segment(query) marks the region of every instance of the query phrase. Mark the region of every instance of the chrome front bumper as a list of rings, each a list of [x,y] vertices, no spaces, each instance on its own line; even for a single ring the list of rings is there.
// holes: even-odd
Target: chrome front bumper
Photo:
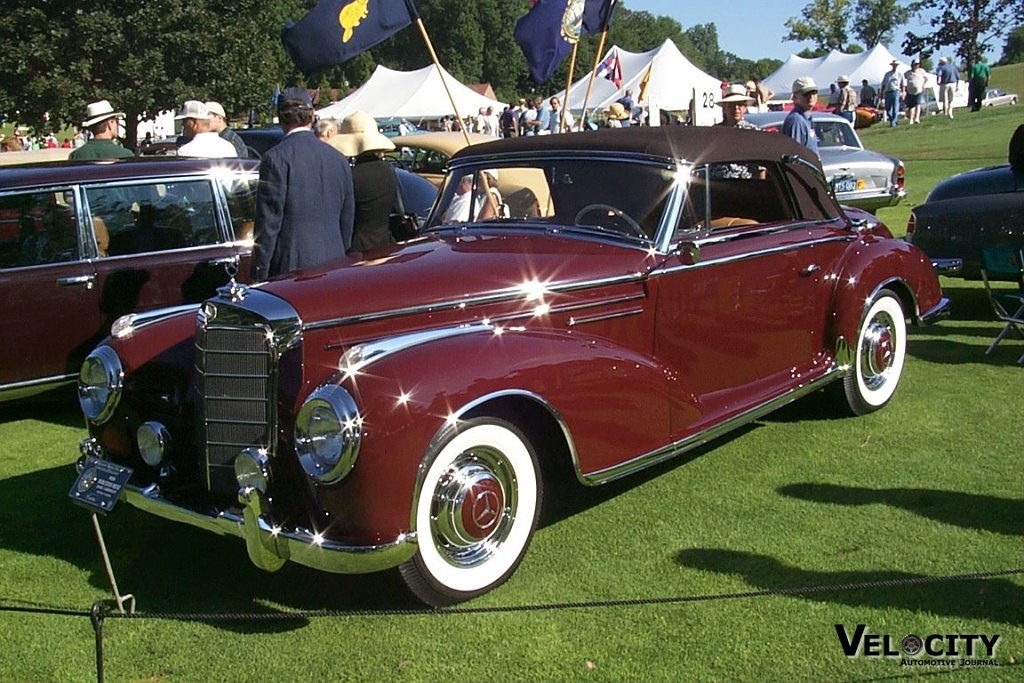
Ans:
[[[143,488],[127,485],[121,498],[134,507],[162,518],[191,525],[221,535],[236,536],[245,540],[249,557],[256,566],[267,571],[276,571],[288,560],[317,570],[342,574],[370,573],[398,566],[412,557],[417,549],[415,532],[401,533],[393,542],[375,545],[346,545],[327,539],[314,530],[277,527],[268,522],[263,513],[266,506],[265,496],[255,489],[247,488],[239,492],[241,515],[233,511],[221,511],[215,514],[196,511],[171,502],[162,496],[156,484]],[[100,449],[93,439],[87,439],[81,444],[82,452],[95,456]]]

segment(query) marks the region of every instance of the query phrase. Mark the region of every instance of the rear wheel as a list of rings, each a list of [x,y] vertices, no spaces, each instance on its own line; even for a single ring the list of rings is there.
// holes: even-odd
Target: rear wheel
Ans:
[[[906,353],[906,328],[905,313],[897,296],[889,290],[882,290],[870,305],[860,325],[854,357],[854,365],[844,380],[844,392],[848,406],[855,415],[867,414],[884,406],[892,397],[901,379]]]
[[[483,418],[468,421],[440,450],[429,466],[420,486],[415,512],[418,546],[418,554],[400,567],[400,573],[410,589],[418,598],[433,606],[444,606],[480,595],[503,583],[515,570],[525,553],[538,519],[542,489],[536,458],[528,441],[516,427],[502,420]]]

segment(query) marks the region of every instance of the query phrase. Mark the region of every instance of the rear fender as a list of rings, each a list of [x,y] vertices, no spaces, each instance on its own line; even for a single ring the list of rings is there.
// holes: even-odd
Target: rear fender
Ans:
[[[921,324],[923,312],[929,311],[939,305],[942,297],[937,277],[929,259],[922,251],[903,241],[877,238],[869,234],[864,237],[855,249],[851,249],[837,275],[829,337],[836,352],[836,361],[841,368],[849,366],[851,347],[855,344],[862,319],[867,308],[882,289],[889,289],[899,297],[908,319],[915,324]]]

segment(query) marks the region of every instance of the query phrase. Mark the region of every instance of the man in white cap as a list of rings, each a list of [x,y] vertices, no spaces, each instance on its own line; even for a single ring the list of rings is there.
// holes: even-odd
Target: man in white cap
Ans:
[[[794,106],[783,122],[781,132],[799,142],[818,155],[818,148],[816,132],[810,118],[810,112],[817,102],[818,92],[818,87],[812,77],[799,77],[792,84],[792,97]]]
[[[115,112],[108,100],[101,100],[88,105],[86,109],[86,117],[82,124],[82,128],[88,129],[92,136],[86,143],[69,154],[69,159],[76,160],[91,160],[125,158],[135,156],[131,151],[121,146],[117,141],[120,119],[124,117],[124,112]]]
[[[754,98],[748,95],[748,91],[745,85],[739,84],[731,84],[725,90],[721,99],[716,101],[716,105],[721,106],[724,120],[715,125],[722,126],[728,126],[747,129],[757,129],[757,127],[744,119],[749,106],[755,102]]]
[[[185,101],[182,111],[174,119],[183,120],[183,136],[191,139],[179,148],[177,154],[182,157],[227,158],[238,157],[234,145],[222,138],[210,128],[209,111],[205,102],[194,100]]]
[[[215,101],[209,101],[205,103],[208,109],[210,130],[217,133],[220,137],[228,141],[233,145],[239,158],[248,158],[249,155],[247,146],[240,136],[228,126],[228,123],[225,110],[221,104]]]
[[[939,65],[936,70],[936,78],[940,93],[940,101],[942,104],[942,115],[951,119],[954,117],[953,108],[953,102],[960,77],[958,71],[948,58],[943,56],[939,60]]]

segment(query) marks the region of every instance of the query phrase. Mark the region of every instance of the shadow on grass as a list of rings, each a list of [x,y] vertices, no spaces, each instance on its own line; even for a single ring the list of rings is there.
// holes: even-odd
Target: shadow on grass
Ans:
[[[854,589],[792,593],[791,597],[821,602],[825,601],[849,606],[888,610],[894,608],[955,618],[973,618],[1019,626],[1024,625],[1024,588],[1007,579],[985,579],[927,583]],[[748,584],[762,590],[777,590],[862,583],[930,579],[927,575],[893,571],[812,571],[786,565],[771,556],[723,549],[696,548],[679,551],[675,560],[683,567],[739,576]]]
[[[147,613],[255,615],[256,621],[209,621],[214,626],[239,633],[288,631],[303,627],[305,619],[280,617],[291,612],[327,610],[355,614],[372,610],[422,610],[422,606],[409,595],[396,572],[365,575],[333,575],[287,563],[278,573],[263,572],[250,563],[242,539],[220,536],[145,514],[121,502],[112,514],[99,518],[119,589],[136,596],[138,611]],[[109,595],[110,589],[88,510],[75,506],[66,495],[77,476],[73,464],[0,480],[0,546],[4,551],[54,558],[90,572],[89,583]],[[42,575],[33,603],[87,611],[90,605],[68,605],[63,591]]]
[[[777,492],[785,496],[815,502],[852,506],[882,504],[912,512],[928,519],[959,527],[1008,535],[1024,535],[1024,500],[942,490],[906,488],[876,489],[825,484],[799,483],[780,487]]]
[[[704,445],[624,478],[594,487],[582,486],[568,469],[546,473],[543,508],[539,528],[544,528],[566,520],[586,510],[597,506],[663,475],[707,455],[736,438],[740,438],[758,427],[758,423],[750,423]]]
[[[84,419],[73,388],[61,387],[36,396],[6,403],[0,403],[0,424],[26,420],[35,420],[70,427],[84,427]]]

